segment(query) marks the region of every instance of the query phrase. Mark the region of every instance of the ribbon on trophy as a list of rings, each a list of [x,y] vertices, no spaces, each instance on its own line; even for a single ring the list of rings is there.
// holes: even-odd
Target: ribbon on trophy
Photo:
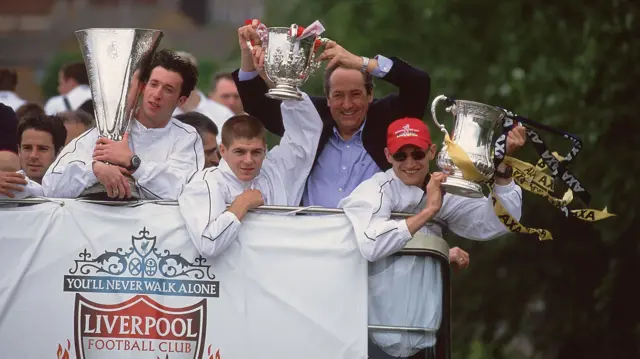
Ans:
[[[513,168],[513,179],[525,190],[531,192],[544,198],[555,207],[561,210],[566,216],[592,222],[608,218],[616,215],[608,212],[606,207],[601,211],[593,209],[576,209],[570,210],[567,206],[574,200],[574,193],[585,205],[590,206],[591,196],[578,179],[567,170],[567,165],[575,158],[582,146],[581,140],[577,136],[544,125],[502,109],[506,115],[503,122],[503,130],[495,142],[494,151],[494,165],[496,169],[503,161]],[[464,150],[445,134],[445,142],[451,160],[461,171],[464,178],[479,183],[483,182],[487,184],[491,194],[495,212],[498,217],[511,232],[532,234],[537,235],[540,240],[554,239],[548,230],[536,228],[529,228],[523,225],[509,214],[500,202],[493,191],[494,179],[487,179],[477,170]],[[525,125],[527,135],[540,157],[536,166],[506,155],[506,140],[508,132],[519,124]],[[563,157],[554,152],[550,151],[538,133],[532,127],[537,127],[562,136],[572,141],[573,146],[567,155]],[[556,190],[556,179],[564,182],[568,188],[561,199],[553,195]]]

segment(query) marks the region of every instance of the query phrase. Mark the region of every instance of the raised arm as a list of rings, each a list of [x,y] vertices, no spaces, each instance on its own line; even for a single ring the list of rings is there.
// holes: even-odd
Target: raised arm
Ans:
[[[281,106],[282,116],[286,130],[279,144],[268,153],[268,158],[276,164],[278,175],[283,180],[287,198],[287,205],[294,206],[300,204],[306,181],[314,161],[323,127],[322,121],[314,105],[307,94],[303,93],[303,101],[292,100],[284,101]]]
[[[98,135],[96,127],[84,133],[67,144],[47,171],[42,181],[43,192],[45,197],[68,198],[76,198],[88,187],[98,182],[93,170],[93,162],[92,155]]]

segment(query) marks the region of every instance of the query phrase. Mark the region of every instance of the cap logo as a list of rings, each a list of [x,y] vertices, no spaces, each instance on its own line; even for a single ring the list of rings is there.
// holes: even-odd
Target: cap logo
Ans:
[[[395,131],[396,138],[409,137],[418,137],[419,130],[412,128],[411,128],[409,124],[405,124],[400,130]]]

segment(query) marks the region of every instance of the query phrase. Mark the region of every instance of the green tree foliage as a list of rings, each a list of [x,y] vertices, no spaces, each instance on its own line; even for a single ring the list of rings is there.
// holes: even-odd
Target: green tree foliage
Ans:
[[[577,134],[584,142],[584,147],[572,165],[572,170],[593,195],[592,208],[608,207],[618,217],[594,224],[563,218],[560,213],[539,197],[525,192],[523,224],[550,229],[556,240],[542,243],[529,236],[510,236],[487,243],[477,243],[453,238],[450,242],[471,252],[471,268],[454,275],[453,304],[453,335],[456,358],[470,358],[471,341],[478,338],[487,345],[493,358],[504,357],[505,349],[516,337],[529,339],[542,358],[640,358],[640,297],[632,289],[637,281],[640,246],[636,203],[640,203],[640,197],[633,186],[640,167],[631,138],[640,132],[640,124],[636,117],[640,97],[637,84],[640,77],[638,35],[638,3],[631,0],[612,0],[601,2],[547,2],[523,0],[506,1],[484,0],[471,1],[449,0],[316,0],[295,2],[290,12],[284,12],[278,2],[272,2],[265,22],[270,26],[307,25],[318,18],[327,30],[325,34],[355,54],[372,57],[377,54],[399,57],[429,72],[432,79],[431,97],[441,94],[501,106],[542,123]],[[558,136],[540,132],[550,148],[566,153],[570,144]],[[307,93],[322,94],[322,77],[319,72],[302,87]],[[516,156],[531,162],[536,159],[530,146]],[[380,96],[394,90],[379,80],[376,95]],[[433,125],[432,130],[437,141],[442,138]],[[452,118],[442,121],[451,129]],[[430,113],[424,119],[431,124]],[[448,117],[442,110],[438,117]]]

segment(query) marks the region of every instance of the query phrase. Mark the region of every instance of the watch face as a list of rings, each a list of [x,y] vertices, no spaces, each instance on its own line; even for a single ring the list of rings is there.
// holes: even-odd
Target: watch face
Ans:
[[[137,168],[138,167],[139,167],[141,161],[139,157],[137,156],[133,156],[132,159],[132,166]]]

